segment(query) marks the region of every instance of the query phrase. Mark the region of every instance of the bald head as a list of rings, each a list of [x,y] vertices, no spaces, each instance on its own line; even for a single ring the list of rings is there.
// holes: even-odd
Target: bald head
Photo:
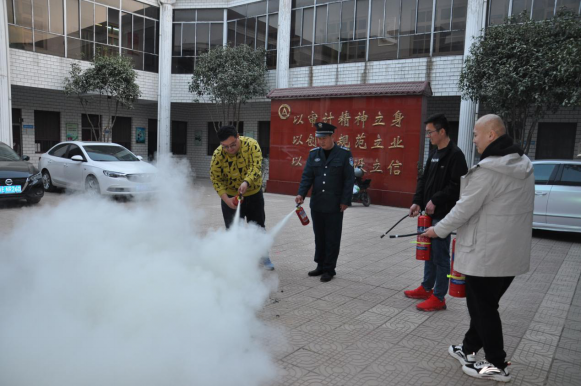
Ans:
[[[473,141],[476,146],[479,153],[482,154],[485,148],[498,138],[506,133],[506,128],[502,119],[498,115],[492,114],[488,114],[478,119],[474,128],[474,137]]]
[[[498,115],[492,114],[481,116],[476,123],[476,125],[482,125],[483,128],[494,131],[497,137],[499,137],[506,134],[506,128],[502,119]]]

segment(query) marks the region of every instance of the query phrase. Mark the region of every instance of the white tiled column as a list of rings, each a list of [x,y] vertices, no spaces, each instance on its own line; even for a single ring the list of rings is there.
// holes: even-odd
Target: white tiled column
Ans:
[[[7,7],[6,1],[1,1],[0,4],[0,142],[3,142],[11,147],[13,146],[12,129],[11,104],[10,69],[9,46]]]
[[[158,100],[158,155],[166,154],[170,154],[171,107],[171,72],[172,50],[172,31],[173,9],[174,0],[158,0],[161,8],[160,23],[159,69]]]
[[[458,145],[465,155],[469,168],[472,164],[474,155],[473,152],[472,133],[478,111],[476,103],[469,100],[462,99],[460,107],[459,127],[458,140]],[[465,43],[464,56],[464,62],[469,55],[470,48],[476,37],[480,36],[485,23],[486,12],[485,5],[487,3],[480,0],[468,0],[466,23]]]
[[[277,48],[276,88],[289,88],[289,80],[290,74],[289,70],[290,48],[291,13],[292,8],[292,4],[291,0],[280,0],[279,5],[278,27]]]

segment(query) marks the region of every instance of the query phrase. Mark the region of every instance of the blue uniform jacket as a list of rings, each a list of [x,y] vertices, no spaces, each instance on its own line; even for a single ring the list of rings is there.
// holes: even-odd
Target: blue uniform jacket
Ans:
[[[307,160],[303,173],[298,193],[304,198],[311,187],[313,188],[311,196],[310,207],[313,210],[325,213],[333,213],[340,212],[340,204],[351,205],[354,181],[354,171],[352,154],[348,149],[335,145],[330,152],[328,160],[325,156],[324,150],[319,147],[312,149]]]

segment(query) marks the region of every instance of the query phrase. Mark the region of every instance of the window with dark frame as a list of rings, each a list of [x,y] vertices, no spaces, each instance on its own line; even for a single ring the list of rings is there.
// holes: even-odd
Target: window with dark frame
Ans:
[[[187,155],[187,122],[181,121],[172,121],[171,144],[171,152],[175,155]]]
[[[172,73],[187,74],[192,74],[198,56],[208,50],[222,45],[224,40],[223,31],[223,9],[176,9],[174,13]],[[263,47],[266,51],[266,62],[268,70],[276,68],[277,53],[276,55],[278,31],[278,0],[264,0],[258,2],[227,8],[227,30],[226,43],[232,47],[245,44],[257,49]]]
[[[158,72],[158,54],[156,45],[159,35],[159,7],[147,5],[133,0],[123,0],[123,11],[119,0],[100,0],[93,2],[82,0],[7,0],[10,48],[15,48],[74,59],[90,61],[97,54],[110,56],[122,54],[131,58],[135,69],[153,72]],[[120,23],[120,14],[124,15]],[[123,41],[120,48],[120,37]]]
[[[174,12],[174,18],[172,39],[173,43],[172,60],[172,73],[177,74],[192,74],[194,67],[196,58],[209,50],[223,45],[223,9],[176,9]]]
[[[22,122],[22,110],[13,108],[12,111],[12,124],[13,142],[12,147],[15,152],[22,156],[22,126],[21,128]]]
[[[542,122],[538,124],[535,152],[534,156],[536,160],[547,159],[572,159],[575,155],[575,140],[577,129],[577,122]]]
[[[258,142],[262,152],[263,158],[269,158],[270,142],[270,121],[258,121]]]
[[[87,115],[82,113],[82,120],[81,141],[100,141],[101,137],[101,133],[102,123],[100,115],[92,114]]]
[[[52,147],[61,141],[60,116],[60,112],[34,110],[35,130],[35,135],[36,153],[43,153],[47,151]]]
[[[289,67],[296,67],[367,61],[385,60],[442,55],[463,55],[467,0],[420,0],[414,1],[392,0],[331,0],[323,1],[297,1],[292,2]],[[433,6],[436,5],[436,19],[432,33]],[[432,53],[432,38],[434,41]]]
[[[112,131],[112,142],[123,146],[129,150],[131,150],[131,143],[132,121],[130,117],[116,117]]]

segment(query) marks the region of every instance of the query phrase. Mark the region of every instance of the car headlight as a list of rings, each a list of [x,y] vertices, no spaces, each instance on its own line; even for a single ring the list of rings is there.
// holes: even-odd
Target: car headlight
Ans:
[[[105,175],[112,178],[126,178],[126,174],[124,173],[117,172],[104,170],[103,172],[104,174]]]
[[[28,177],[28,182],[29,180],[30,184],[34,184],[37,183],[42,180],[42,175],[40,171],[39,173],[37,173]]]

